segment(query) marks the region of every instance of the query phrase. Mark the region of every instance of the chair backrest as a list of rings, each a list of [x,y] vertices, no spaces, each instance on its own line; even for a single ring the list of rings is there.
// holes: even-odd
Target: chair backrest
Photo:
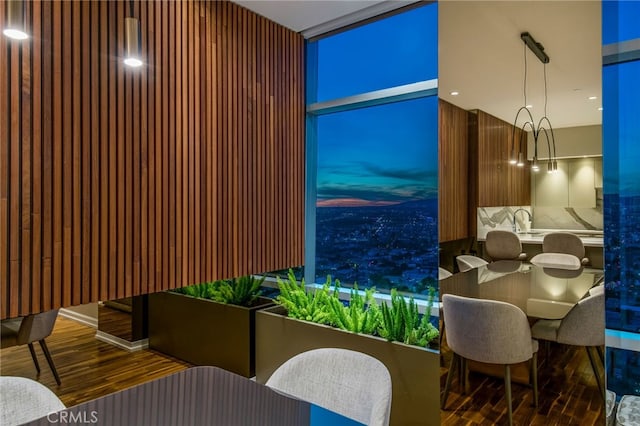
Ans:
[[[51,413],[65,409],[66,407],[52,391],[40,383],[30,379],[19,377],[4,376],[0,378],[0,424],[4,426],[17,425],[32,421],[45,416]]]
[[[58,309],[53,310],[36,314],[31,314],[23,318],[18,334],[18,339],[17,344],[20,345],[26,344],[41,340],[51,335],[58,313]]]
[[[447,339],[447,343],[452,350],[464,358],[480,362],[496,364],[513,364],[529,360],[537,350],[531,338],[530,327],[526,316],[522,310],[514,305],[499,301],[469,298],[448,294],[444,294],[443,300]]]
[[[574,234],[565,232],[555,232],[546,234],[543,239],[543,253],[564,253],[573,255],[582,260],[585,256],[585,249],[582,240]]]
[[[488,262],[481,258],[476,256],[470,255],[460,255],[456,257],[456,261],[459,269],[462,272],[464,272],[487,264]]]
[[[517,235],[513,232],[500,230],[494,230],[488,232],[486,236],[485,249],[488,256],[493,260],[512,260],[521,258],[522,252],[522,245]]]
[[[387,425],[389,421],[392,389],[390,374],[384,364],[375,358],[363,353],[337,348],[322,348],[298,354],[279,367],[267,381],[266,385],[285,393],[310,402],[367,425]]]
[[[439,267],[438,272],[438,279],[441,280],[445,279],[453,275],[452,274],[452,273],[445,269],[441,267]]]
[[[582,268],[581,259],[572,254],[551,252],[544,253],[540,253],[531,258],[530,263],[547,268],[563,269],[568,270],[578,270]]]
[[[588,296],[579,301],[571,310],[561,322],[557,334],[557,341],[560,343],[581,346],[602,346],[605,342],[605,293],[602,291]]]

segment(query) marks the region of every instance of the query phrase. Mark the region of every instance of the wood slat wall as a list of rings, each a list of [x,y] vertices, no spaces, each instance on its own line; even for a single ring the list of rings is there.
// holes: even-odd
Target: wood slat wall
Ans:
[[[140,18],[145,66],[131,70],[122,63],[124,44],[124,19],[128,14],[128,2],[35,1],[25,3],[30,40],[21,43],[0,37],[0,308],[3,318],[83,303],[142,294],[209,280],[279,269],[303,263],[304,236],[304,43],[301,36],[232,3],[208,1],[135,1],[133,14]],[[5,17],[6,4],[0,1],[0,27]]]
[[[468,113],[467,111],[445,101],[439,99],[439,241],[443,242],[461,239],[469,236],[469,228],[468,224],[469,214],[468,203],[469,171]]]

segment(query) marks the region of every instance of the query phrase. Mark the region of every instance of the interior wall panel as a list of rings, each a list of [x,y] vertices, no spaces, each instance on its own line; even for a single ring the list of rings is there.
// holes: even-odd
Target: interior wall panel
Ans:
[[[27,27],[32,37],[22,42],[0,37],[0,317],[7,318],[60,307],[143,294],[204,281],[280,269],[303,264],[304,232],[304,43],[302,37],[230,2],[200,1],[134,1],[134,15],[141,20],[141,41],[145,65],[137,70],[124,66],[124,17],[129,15],[128,2],[31,1],[26,2]],[[4,21],[6,4],[0,1],[0,27]]]

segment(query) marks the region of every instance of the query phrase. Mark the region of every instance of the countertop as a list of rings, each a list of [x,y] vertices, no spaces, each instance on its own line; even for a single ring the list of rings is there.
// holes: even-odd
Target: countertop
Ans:
[[[582,241],[585,247],[603,247],[604,243],[603,238],[603,231],[580,230],[560,229],[532,229],[527,232],[518,232],[517,234],[522,244],[542,244],[544,235],[551,232],[569,232],[577,235]],[[485,238],[478,238],[479,241],[485,241]]]

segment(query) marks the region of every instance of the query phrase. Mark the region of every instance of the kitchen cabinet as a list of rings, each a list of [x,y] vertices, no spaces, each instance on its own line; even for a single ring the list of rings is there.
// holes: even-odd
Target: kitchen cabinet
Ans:
[[[559,207],[592,208],[596,207],[596,188],[602,188],[602,159],[598,157],[584,158],[558,160],[558,171],[552,174],[546,173],[537,173],[532,175],[532,193],[533,205],[539,207]]]

